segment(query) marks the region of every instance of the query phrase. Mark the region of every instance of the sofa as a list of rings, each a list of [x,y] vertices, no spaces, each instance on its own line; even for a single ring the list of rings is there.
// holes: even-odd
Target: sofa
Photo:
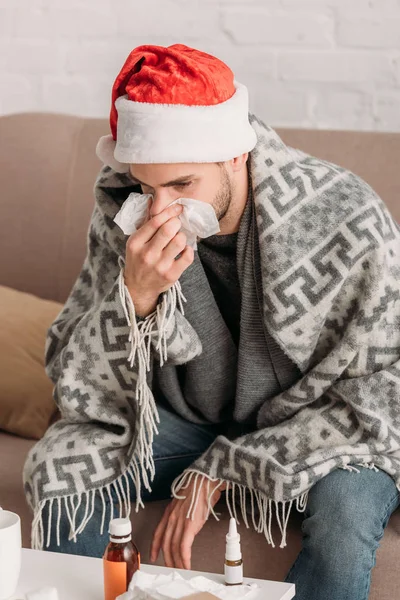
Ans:
[[[0,284],[50,300],[64,302],[79,271],[85,254],[87,227],[93,207],[93,184],[100,165],[94,150],[98,138],[109,130],[106,119],[92,119],[73,116],[41,113],[8,115],[0,118],[0,180],[2,216],[0,227]],[[384,199],[396,220],[400,222],[400,134],[287,129],[278,131],[287,144],[346,167],[363,177]],[[245,576],[282,580],[299,552],[301,545],[301,514],[293,512],[289,522],[287,545],[284,549],[269,546],[262,535],[240,523]],[[23,546],[30,547],[30,528],[32,516],[25,500],[22,483],[22,468],[26,454],[35,442],[0,430],[0,506],[18,512],[22,520]],[[396,511],[392,516],[377,553],[377,563],[372,575],[371,600],[392,600],[400,597],[400,575],[398,569],[400,550],[400,512]],[[192,568],[203,571],[223,572],[225,537],[229,515],[224,502],[219,502],[220,521],[210,519],[195,539],[192,558]],[[147,563],[152,534],[166,505],[166,500],[147,503],[146,508],[132,515],[134,538],[141,551],[143,561]],[[280,540],[276,526],[273,539]]]

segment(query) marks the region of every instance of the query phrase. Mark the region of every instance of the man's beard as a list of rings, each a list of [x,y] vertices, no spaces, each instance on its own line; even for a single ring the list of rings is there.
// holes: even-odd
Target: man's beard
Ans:
[[[221,184],[219,189],[212,203],[212,205],[215,211],[218,221],[221,221],[226,215],[230,207],[233,198],[234,188],[225,165],[222,165],[221,168],[222,173],[221,178]]]

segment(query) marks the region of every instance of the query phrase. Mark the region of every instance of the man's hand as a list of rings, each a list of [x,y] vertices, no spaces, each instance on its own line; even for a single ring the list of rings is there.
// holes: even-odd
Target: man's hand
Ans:
[[[185,499],[173,499],[167,507],[154,535],[151,548],[151,562],[155,562],[162,547],[166,567],[191,569],[191,549],[195,537],[202,528],[207,518],[208,506],[208,497],[213,492],[210,505],[214,507],[221,495],[222,490],[225,489],[225,484],[218,481],[211,481],[202,476],[197,479],[197,485],[191,480],[187,487],[178,492],[180,496],[186,495]],[[192,493],[196,485],[196,496],[202,481],[196,508],[193,514],[193,520],[186,517],[192,503]]]
[[[126,263],[124,271],[125,282],[135,306],[136,313],[144,318],[156,308],[159,295],[173,286],[183,273],[192,263],[194,259],[194,250],[186,244],[187,240],[186,235],[180,231],[181,223],[179,216],[184,208],[178,204],[167,206],[162,212],[151,218],[129,237],[126,246]]]

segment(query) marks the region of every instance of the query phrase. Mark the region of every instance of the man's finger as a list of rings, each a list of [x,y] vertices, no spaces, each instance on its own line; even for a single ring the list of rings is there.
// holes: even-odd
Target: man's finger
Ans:
[[[194,524],[188,519],[188,523],[184,530],[181,539],[180,553],[184,569],[191,570],[191,551],[193,543],[195,536]]]
[[[153,200],[151,196],[148,200],[147,204],[146,217],[146,223],[150,218],[150,211]]]
[[[132,235],[135,235],[136,243],[141,246],[150,241],[158,231],[167,221],[180,215],[183,207],[177,204],[169,206],[157,215],[151,218],[141,226],[139,230]]]
[[[171,545],[172,539],[175,532],[175,528],[177,524],[176,519],[172,512],[168,520],[167,526],[165,530],[162,543],[162,547],[164,558],[165,566],[172,568],[174,567]]]
[[[178,518],[173,536],[172,535],[171,546],[172,556],[175,568],[183,569],[184,567],[181,555],[181,542],[184,530],[185,515],[182,513],[179,518]]]
[[[151,562],[155,562],[157,560],[161,546],[165,530],[168,523],[168,519],[172,508],[172,503],[170,503],[165,510],[163,516],[154,533],[151,547],[150,558]]]

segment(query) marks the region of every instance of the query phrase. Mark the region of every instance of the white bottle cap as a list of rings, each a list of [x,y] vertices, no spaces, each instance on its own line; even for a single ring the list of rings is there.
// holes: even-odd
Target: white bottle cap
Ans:
[[[235,561],[242,559],[240,544],[240,536],[237,532],[236,522],[235,518],[231,518],[229,524],[229,531],[226,537],[226,547],[225,558],[226,560]]]
[[[131,537],[132,527],[130,519],[126,518],[117,518],[111,520],[109,526],[110,540],[118,542],[123,542],[130,541]]]

